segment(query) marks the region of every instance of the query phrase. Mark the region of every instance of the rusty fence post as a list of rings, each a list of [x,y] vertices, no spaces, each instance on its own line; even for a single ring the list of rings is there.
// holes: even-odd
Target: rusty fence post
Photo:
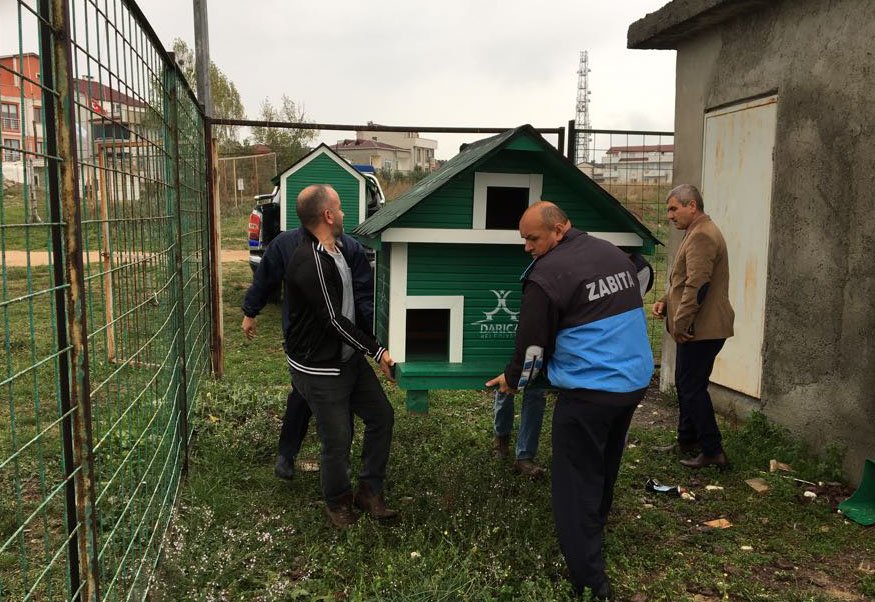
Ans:
[[[188,390],[185,312],[185,277],[183,267],[183,236],[182,187],[180,175],[179,115],[178,83],[181,76],[175,61],[165,68],[166,112],[170,138],[165,137],[169,145],[170,174],[172,186],[172,236],[174,249],[173,256],[173,271],[176,284],[174,291],[176,296],[175,311],[176,332],[175,336],[176,364],[179,378],[175,402],[177,417],[177,433],[182,454],[182,473],[187,474],[189,457],[188,434]]]
[[[204,130],[208,209],[209,231],[209,262],[210,288],[211,338],[210,344],[213,376],[220,380],[224,375],[224,349],[222,297],[221,232],[221,213],[215,192],[217,168],[217,150],[212,137],[212,123],[210,117],[204,113]]]
[[[66,320],[69,349],[67,353],[69,396],[70,403],[74,404],[72,441],[75,482],[78,552],[81,577],[79,599],[90,602],[99,600],[99,577],[94,458],[92,434],[92,413],[88,354],[86,293],[84,277],[83,244],[75,118],[76,114],[72,67],[71,31],[67,1],[63,0],[50,0],[53,31],[51,38],[51,53],[55,71],[55,83],[60,105],[54,113],[54,126],[57,137],[57,160],[63,236],[65,248],[66,302]]]
[[[74,404],[71,397],[69,344],[66,299],[65,272],[61,269],[53,269],[54,299],[54,309],[57,328],[58,359],[59,387],[59,404],[62,416],[60,427],[62,440],[67,540],[68,576],[75,601],[81,599],[79,593],[81,585],[79,543],[77,535],[78,519],[76,491],[76,465],[74,461],[74,434],[72,410]],[[57,134],[57,125],[59,102],[54,93],[49,92],[44,95],[42,104],[44,115],[46,164],[52,246],[52,261],[55,266],[63,266],[65,261],[62,240],[62,204],[60,186],[59,152]],[[54,33],[50,25],[51,13],[51,0],[39,0],[38,10],[40,17],[40,47],[42,82],[47,90],[55,90],[54,66],[52,62]]]

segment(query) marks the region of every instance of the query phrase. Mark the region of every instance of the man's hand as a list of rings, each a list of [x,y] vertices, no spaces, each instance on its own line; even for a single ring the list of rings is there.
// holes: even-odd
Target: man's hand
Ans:
[[[395,363],[392,359],[390,355],[388,350],[385,350],[381,356],[379,363],[379,367],[383,373],[389,381],[394,383],[395,379],[393,374],[393,370]]]
[[[504,373],[503,373],[490,380],[484,384],[488,387],[498,386],[500,392],[504,394],[509,393],[516,393],[516,391],[509,388]]]
[[[252,340],[256,335],[256,318],[254,317],[244,316],[241,327],[247,339]]]
[[[694,336],[690,334],[686,333],[680,333],[675,335],[674,334],[674,338],[677,343],[685,343],[693,340]]]
[[[660,318],[665,318],[665,303],[661,301],[658,301],[653,304],[652,308],[652,312],[655,317]]]

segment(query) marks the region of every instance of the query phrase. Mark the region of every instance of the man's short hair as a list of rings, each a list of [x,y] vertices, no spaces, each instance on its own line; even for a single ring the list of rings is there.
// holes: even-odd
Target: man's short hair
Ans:
[[[322,213],[332,198],[331,194],[334,190],[332,186],[323,184],[317,184],[305,187],[299,194],[296,201],[296,212],[301,223],[306,228],[311,229],[317,226],[320,222]]]
[[[666,204],[673,196],[684,207],[688,206],[691,201],[696,201],[697,207],[699,211],[704,211],[704,205],[701,193],[694,185],[686,184],[681,184],[672,189],[668,194],[666,198]]]

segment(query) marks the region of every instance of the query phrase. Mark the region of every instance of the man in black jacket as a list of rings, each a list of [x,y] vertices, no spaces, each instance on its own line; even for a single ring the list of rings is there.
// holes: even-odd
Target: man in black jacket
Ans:
[[[307,232],[306,238],[295,251],[286,271],[285,284],[292,301],[289,305],[289,327],[285,334],[285,345],[293,383],[306,399],[316,419],[321,445],[321,482],[327,513],[332,523],[341,528],[353,524],[358,518],[353,505],[379,519],[394,518],[398,513],[385,506],[383,489],[391,442],[394,419],[393,409],[365,355],[371,356],[388,378],[393,379],[393,362],[388,351],[376,341],[370,333],[356,326],[352,273],[336,242],[343,232],[343,214],[339,197],[334,189],[325,185],[313,185],[304,189],[298,196],[296,208],[300,220]],[[349,417],[351,412],[362,418],[365,424],[361,470],[359,474],[357,491],[353,495],[349,475],[349,456],[351,437]]]
[[[281,233],[270,243],[253,277],[253,281],[246,294],[242,308],[244,315],[242,327],[246,337],[251,340],[256,336],[256,317],[265,306],[270,296],[283,281],[289,262],[300,243],[307,239],[307,230],[303,227]],[[312,414],[306,401],[297,389],[292,388],[287,397],[287,403],[280,434],[274,471],[278,478],[290,480],[294,477],[294,464],[307,431]],[[337,243],[352,272],[356,317],[356,322],[361,329],[371,330],[373,322],[373,292],[374,288],[373,273],[363,246],[348,235],[342,234]],[[284,340],[289,327],[289,291],[285,290],[283,295],[282,330]]]

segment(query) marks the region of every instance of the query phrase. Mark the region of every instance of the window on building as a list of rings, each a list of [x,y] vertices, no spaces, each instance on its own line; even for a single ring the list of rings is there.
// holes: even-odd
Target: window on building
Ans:
[[[37,106],[33,106],[33,122],[38,125],[42,124],[42,120],[41,107]]]
[[[97,139],[130,140],[130,130],[123,124],[108,122],[94,122],[92,125],[92,138]]]
[[[0,121],[2,121],[2,130],[9,131],[20,131],[19,108],[17,104],[7,103],[2,103],[0,106]]]
[[[20,140],[16,139],[2,139],[3,151],[3,160],[12,162],[21,161],[21,155],[20,151],[21,147]]]
[[[393,164],[391,160],[383,160],[382,163],[382,169],[390,171],[393,167]]]
[[[450,329],[450,309],[408,309],[406,327],[406,361],[436,361],[445,362],[449,361]]]
[[[520,218],[529,204],[529,188],[502,186],[488,186],[486,193],[486,216],[485,229],[517,230]]]
[[[36,153],[41,154],[43,154],[44,145],[42,140],[37,140],[35,144],[35,149]]]

